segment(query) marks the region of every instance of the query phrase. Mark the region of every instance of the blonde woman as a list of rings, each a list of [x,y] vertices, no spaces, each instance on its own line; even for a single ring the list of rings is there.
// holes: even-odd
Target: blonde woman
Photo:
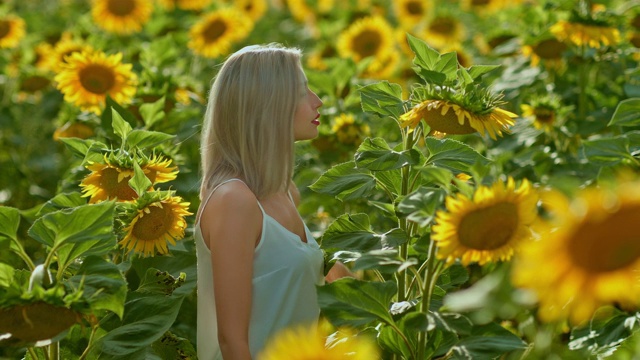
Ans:
[[[314,138],[318,134],[320,99],[308,86],[301,64],[301,51],[276,45],[245,47],[228,58],[220,69],[211,88],[208,105],[204,120],[201,146],[202,166],[201,205],[197,216],[195,232],[198,260],[198,309],[197,342],[199,360],[241,360],[255,358],[270,337],[283,328],[317,321],[319,314],[316,286],[323,284],[323,253],[296,209],[299,193],[292,181],[295,141]],[[331,269],[328,279],[347,275],[348,271],[343,265]]]

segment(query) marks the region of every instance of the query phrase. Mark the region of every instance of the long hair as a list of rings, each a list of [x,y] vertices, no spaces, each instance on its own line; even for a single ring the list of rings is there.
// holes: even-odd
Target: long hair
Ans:
[[[202,177],[200,192],[201,199],[215,186],[225,180],[234,177],[242,177],[248,186],[259,199],[279,191],[287,189],[293,174],[294,152],[294,140],[293,121],[303,84],[300,50],[275,44],[248,46],[229,56],[216,76],[210,91],[208,104],[205,114],[201,139],[201,155]]]

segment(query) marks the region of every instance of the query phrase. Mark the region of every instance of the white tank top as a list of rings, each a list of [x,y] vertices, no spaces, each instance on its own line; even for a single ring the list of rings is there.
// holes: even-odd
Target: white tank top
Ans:
[[[324,284],[323,268],[324,262],[323,252],[305,224],[307,243],[303,242],[298,235],[294,234],[267,214],[258,202],[263,215],[262,232],[260,240],[254,251],[252,286],[253,297],[249,328],[249,343],[252,359],[257,356],[271,336],[284,328],[300,324],[316,322],[320,311],[317,300],[316,286]],[[197,313],[197,353],[200,360],[217,360],[222,359],[217,337],[217,320],[213,287],[213,277],[210,251],[204,241],[200,227],[199,217],[195,225],[195,237],[197,257]],[[203,208],[215,190],[224,183],[238,179],[229,179],[214,188],[205,201]]]

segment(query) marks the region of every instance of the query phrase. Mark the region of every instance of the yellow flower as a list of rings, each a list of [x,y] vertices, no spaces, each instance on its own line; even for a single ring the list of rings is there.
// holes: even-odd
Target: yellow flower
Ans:
[[[599,48],[602,46],[614,45],[620,42],[620,34],[617,28],[606,26],[600,26],[577,23],[561,20],[552,26],[550,30],[552,34],[562,41],[571,43],[577,46],[587,46],[593,48]]]
[[[335,0],[318,0],[313,2],[314,5],[309,4],[312,2],[305,0],[286,0],[286,4],[294,19],[303,23],[314,23],[317,16],[328,13],[335,5]]]
[[[522,51],[523,55],[530,58],[530,63],[533,68],[540,64],[540,61],[544,61],[545,66],[553,68],[560,68],[563,63],[563,53],[567,50],[567,46],[562,42],[555,39],[551,38],[542,40],[534,44],[523,46]]]
[[[355,117],[351,114],[340,114],[335,120],[332,130],[336,135],[339,142],[348,145],[358,145],[362,142],[363,138],[370,135],[370,130],[369,126],[365,124],[361,125],[355,123]]]
[[[74,53],[90,53],[94,51],[93,47],[82,40],[74,39],[70,33],[64,33],[61,38],[53,47],[52,54],[43,54],[46,58],[48,62],[46,68],[50,69],[57,73],[63,70],[67,62],[68,57]],[[47,50],[46,45],[43,50]]]
[[[85,167],[92,172],[84,178],[80,185],[83,193],[83,197],[90,197],[89,203],[96,203],[112,199],[116,199],[119,201],[126,202],[135,200],[138,196],[128,183],[134,175],[134,169],[122,166],[111,161],[105,155],[104,159],[104,163],[91,162]],[[141,168],[152,184],[168,182],[176,178],[178,172],[175,166],[171,167],[171,160],[153,156],[145,163],[141,164]]]
[[[449,15],[441,15],[435,17],[428,23],[420,37],[432,46],[436,48],[441,48],[448,45],[461,42],[464,38],[465,34],[464,28],[461,22],[454,17]]]
[[[411,29],[422,22],[424,22],[431,15],[430,12],[432,11],[433,5],[430,0],[398,0],[393,2],[393,8],[397,19],[400,26],[405,29]]]
[[[553,129],[556,118],[556,109],[552,107],[543,105],[533,106],[526,104],[521,104],[522,114],[523,117],[533,117],[534,121],[534,127],[537,129],[541,129],[548,132]]]
[[[62,126],[58,128],[54,131],[53,138],[56,142],[57,141],[62,138],[68,138],[73,137],[82,139],[86,139],[94,135],[93,129],[89,126],[85,124],[77,122],[67,122]]]
[[[12,15],[7,15],[3,17],[0,17],[0,49],[11,48],[16,48],[25,35],[25,29],[26,25],[24,20],[18,16]]]
[[[334,46],[329,43],[320,45],[313,50],[306,56],[307,62],[307,67],[318,70],[325,70],[329,67],[324,59],[331,58],[337,56],[337,52]]]
[[[190,39],[188,45],[196,54],[210,58],[215,58],[229,54],[234,44],[245,39],[253,28],[253,22],[246,14],[235,8],[225,8],[214,11],[205,16],[190,29]]]
[[[479,186],[471,199],[460,193],[455,196],[451,196],[446,199],[446,211],[438,211],[436,215],[436,223],[432,227],[432,239],[437,245],[437,257],[451,263],[458,259],[466,266],[471,263],[477,263],[481,265],[498,260],[503,261],[510,259],[515,251],[522,242],[532,237],[530,226],[537,218],[536,204],[539,197],[525,178],[517,189],[514,179],[509,177],[506,184],[502,181],[495,182],[491,187]]]
[[[195,11],[200,10],[204,10],[213,0],[158,0],[159,4],[164,8],[171,11],[177,8],[184,10],[193,10]]]
[[[251,18],[255,22],[260,20],[267,10],[268,6],[267,0],[234,0],[233,5]]]
[[[540,304],[538,314],[542,321],[549,322],[568,319],[575,324],[586,322],[601,305],[615,304],[627,308],[637,309],[640,303],[640,228],[636,225],[640,217],[640,181],[620,182],[616,188],[589,188],[581,190],[570,198],[554,191],[542,195],[543,208],[551,215],[541,231],[540,238],[527,244],[514,260],[512,277],[515,285],[532,290],[536,293]]]
[[[337,49],[340,57],[353,59],[356,63],[371,57],[371,62],[366,69],[365,73],[372,77],[378,76],[389,71],[389,63],[394,61],[394,54],[397,58],[397,54],[394,50],[395,45],[393,28],[384,18],[377,16],[372,16],[363,18],[357,20],[346,29],[338,36],[337,43]]]
[[[108,55],[101,52],[86,53],[74,53],[66,58],[67,64],[63,64],[63,68],[55,77],[57,87],[64,95],[65,101],[74,104],[82,109],[99,114],[106,101],[107,95],[120,104],[129,104],[136,92],[137,76],[131,70],[132,64],[122,64],[122,54]]]
[[[152,1],[146,0],[94,0],[91,11],[94,22],[103,29],[107,31],[122,35],[126,35],[141,31],[143,26],[150,18],[153,8]]]
[[[502,132],[508,132],[507,126],[515,125],[514,119],[517,115],[505,110],[498,108],[494,108],[487,113],[483,114],[474,113],[458,105],[448,101],[442,100],[425,100],[411,109],[410,111],[400,116],[401,126],[406,127],[415,128],[423,118],[432,130],[447,134],[469,134],[477,132],[483,135],[487,132],[491,138],[495,140],[497,135],[502,136]]]
[[[193,215],[188,210],[189,202],[182,202],[182,198],[178,196],[167,196],[166,198],[140,206],[135,215],[128,225],[124,229],[125,235],[119,244],[130,252],[142,253],[145,256],[152,256],[156,253],[163,254],[167,254],[169,250],[166,242],[176,245],[175,241],[183,238],[187,223],[185,219],[186,216]]]
[[[498,10],[504,9],[505,7],[514,6],[520,4],[524,0],[462,0],[462,8],[466,11],[476,12],[481,14],[483,13],[494,12]]]
[[[279,360],[283,359],[292,360],[375,360],[380,359],[380,354],[378,349],[372,341],[362,336],[353,335],[350,330],[342,330],[330,335],[325,326],[308,325],[310,326],[300,326],[284,330],[274,336],[267,344],[265,348],[258,356],[257,360]]]

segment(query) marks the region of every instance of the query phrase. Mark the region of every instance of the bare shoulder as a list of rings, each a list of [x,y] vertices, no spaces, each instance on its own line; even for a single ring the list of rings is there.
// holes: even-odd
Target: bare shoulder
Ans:
[[[206,238],[212,231],[217,233],[224,232],[232,232],[240,229],[247,231],[257,230],[259,232],[261,227],[262,215],[256,198],[252,191],[243,183],[239,181],[231,181],[218,187],[201,210],[200,226]]]

